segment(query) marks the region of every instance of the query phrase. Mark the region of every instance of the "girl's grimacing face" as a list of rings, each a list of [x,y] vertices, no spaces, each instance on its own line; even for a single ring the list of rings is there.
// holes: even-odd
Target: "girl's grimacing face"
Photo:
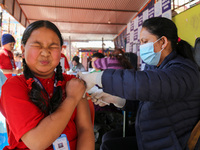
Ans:
[[[33,31],[27,41],[25,47],[22,47],[24,54],[25,59],[28,66],[34,75],[35,75],[42,78],[50,78],[53,76],[54,72],[54,70],[59,63],[61,56],[61,50],[62,48],[60,44],[60,40],[56,33],[52,30],[45,27],[41,27]]]

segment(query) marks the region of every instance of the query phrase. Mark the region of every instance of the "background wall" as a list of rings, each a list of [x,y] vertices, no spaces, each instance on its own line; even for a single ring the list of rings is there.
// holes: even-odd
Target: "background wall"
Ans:
[[[194,46],[195,41],[197,37],[200,37],[200,4],[197,5],[185,11],[184,12],[179,14],[172,18],[172,19],[177,26],[178,30],[178,36],[183,39],[185,40],[193,46]]]

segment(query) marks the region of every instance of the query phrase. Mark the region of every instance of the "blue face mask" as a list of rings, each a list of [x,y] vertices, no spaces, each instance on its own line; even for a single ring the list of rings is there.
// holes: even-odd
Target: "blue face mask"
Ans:
[[[155,43],[161,39],[162,37],[160,38],[154,42],[147,43],[142,45],[140,45],[140,56],[142,60],[146,63],[150,65],[152,65],[156,66],[159,62],[161,54],[161,52],[164,48],[159,51],[160,52],[155,53],[154,50],[154,43]]]

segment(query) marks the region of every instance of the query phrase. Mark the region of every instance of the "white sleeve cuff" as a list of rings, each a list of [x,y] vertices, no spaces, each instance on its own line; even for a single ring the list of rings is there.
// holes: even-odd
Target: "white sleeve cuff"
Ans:
[[[99,72],[96,77],[96,84],[100,87],[102,87],[102,77],[103,71],[101,72]]]

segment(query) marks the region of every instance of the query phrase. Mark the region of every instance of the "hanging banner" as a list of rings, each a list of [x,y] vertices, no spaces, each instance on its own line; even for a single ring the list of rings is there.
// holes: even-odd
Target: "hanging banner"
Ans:
[[[128,37],[126,47],[126,52],[132,52],[137,54],[138,56],[138,60],[139,68],[143,68],[141,67],[143,63],[139,56],[139,48],[140,44],[139,38],[140,32],[142,28],[142,25],[145,20],[149,18],[156,17],[165,17],[171,19],[171,1],[169,0],[161,0],[155,3],[154,4],[154,0],[152,0],[140,13],[138,13],[136,17],[131,22],[127,24],[127,33]]]
[[[139,39],[141,28],[142,30],[142,25],[145,20],[149,18],[156,17],[165,17],[171,19],[171,0],[159,0],[159,1],[155,3],[155,0],[150,0],[147,5],[143,8],[142,7],[142,11],[137,14],[134,19],[127,24],[126,33],[125,31],[126,36],[121,36],[121,34],[125,34],[122,32],[115,40],[119,47],[120,46],[122,45],[121,43],[125,44],[122,46],[124,47],[126,52],[132,52],[137,54],[138,56],[138,60],[139,68],[141,68],[143,62],[142,61],[139,56],[139,49],[140,43]],[[126,43],[123,43],[122,40],[126,41]],[[126,38],[126,40],[125,40],[121,38]]]

